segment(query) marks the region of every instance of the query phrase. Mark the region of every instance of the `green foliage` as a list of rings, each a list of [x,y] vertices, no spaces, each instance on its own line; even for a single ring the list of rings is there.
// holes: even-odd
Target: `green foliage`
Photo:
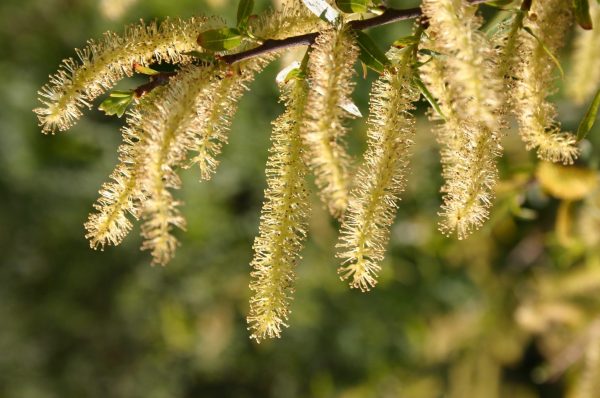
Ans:
[[[595,95],[588,108],[584,116],[581,121],[577,130],[577,138],[579,141],[584,139],[591,130],[596,121],[598,113],[600,106],[600,90],[598,90]]]
[[[359,58],[367,67],[379,73],[383,73],[385,68],[390,65],[390,61],[369,35],[360,31],[356,33],[357,39],[357,43],[360,49]]]
[[[215,29],[202,32],[197,38],[198,45],[207,50],[212,51],[223,51],[235,49],[241,45],[243,37],[239,29],[233,28],[222,28],[220,29]]]
[[[132,102],[135,96],[134,90],[121,91],[123,90],[117,90],[110,93],[108,97],[100,104],[98,108],[103,111],[107,115],[115,115],[121,118],[125,112],[127,108]]]

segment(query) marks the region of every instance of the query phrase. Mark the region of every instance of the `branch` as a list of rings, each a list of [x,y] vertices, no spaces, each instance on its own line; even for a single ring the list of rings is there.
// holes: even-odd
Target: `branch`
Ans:
[[[313,32],[278,40],[268,39],[259,46],[249,50],[238,53],[221,56],[219,59],[228,64],[233,64],[257,56],[292,47],[305,45],[309,46],[313,44],[319,32]],[[355,30],[362,30],[380,26],[404,20],[414,19],[423,15],[420,7],[402,10],[390,8],[385,8],[385,10],[381,15],[371,18],[363,20],[356,20],[349,22],[349,26]],[[473,5],[488,2],[491,0],[466,0]]]

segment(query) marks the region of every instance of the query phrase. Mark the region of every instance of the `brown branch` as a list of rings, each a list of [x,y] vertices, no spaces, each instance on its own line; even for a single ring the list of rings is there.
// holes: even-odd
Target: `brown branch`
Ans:
[[[258,56],[293,47],[302,46],[309,46],[313,44],[319,33],[318,31],[304,34],[283,39],[267,39],[260,45],[251,49],[237,53],[220,56],[218,59],[228,64],[232,64]],[[362,20],[355,20],[348,23],[353,30],[362,30],[380,26],[404,20],[415,19],[423,16],[422,12],[420,7],[402,10],[382,7],[383,13],[375,17]],[[164,73],[156,79],[151,79],[150,82],[139,87],[135,91],[138,98],[160,85],[167,84],[169,80],[176,72]],[[472,5],[485,3],[492,0],[466,0]]]
[[[266,54],[288,48],[305,45],[309,46],[313,44],[319,32],[309,33],[278,40],[268,39],[263,42],[260,46],[238,53],[221,56],[220,59],[226,63],[231,64],[261,55]],[[362,30],[380,26],[404,20],[414,19],[423,15],[420,7],[402,10],[390,8],[385,8],[383,13],[375,17],[363,20],[356,20],[349,22],[350,27],[355,30]],[[473,5],[488,2],[491,0],[468,0],[469,3]]]

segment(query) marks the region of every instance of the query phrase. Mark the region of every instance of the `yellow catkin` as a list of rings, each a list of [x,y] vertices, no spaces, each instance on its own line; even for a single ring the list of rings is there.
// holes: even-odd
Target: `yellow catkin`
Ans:
[[[437,135],[441,148],[444,183],[442,190],[444,194],[441,212],[440,230],[447,235],[455,234],[459,239],[464,239],[474,230],[480,227],[488,217],[493,198],[493,192],[498,176],[496,161],[501,154],[500,131],[503,127],[502,112],[503,108],[502,81],[497,69],[498,61],[491,44],[478,29],[480,25],[473,8],[460,1],[452,0],[424,0],[423,9],[430,21],[429,38],[424,41],[423,45],[444,55],[430,60],[421,55],[421,61],[428,61],[421,69],[423,80],[436,99],[444,115],[444,119],[437,129]]]
[[[76,51],[79,61],[72,58],[64,60],[58,72],[50,77],[50,81],[38,92],[42,106],[33,111],[38,114],[40,125],[44,133],[68,130],[80,117],[82,108],[90,108],[94,99],[111,88],[123,77],[132,75],[134,62],[145,66],[152,62],[161,62],[180,63],[192,59],[182,53],[197,49],[196,38],[202,31],[224,25],[220,20],[196,17],[185,20],[179,19],[167,19],[159,24],[154,22],[149,24],[141,23],[127,27],[123,35],[110,32],[105,33],[99,41],[90,40],[85,48]]]
[[[281,8],[275,10],[271,10],[261,14],[249,21],[249,30],[256,36],[265,39],[281,39],[322,29],[327,24],[311,12],[302,2],[294,0],[283,4]]]
[[[200,176],[202,180],[209,180],[215,172],[218,165],[217,157],[220,153],[223,145],[227,143],[227,135],[240,98],[248,88],[247,83],[252,80],[256,71],[245,67],[243,71],[227,78],[218,80],[213,83],[214,87],[210,92],[211,97],[206,99],[208,105],[203,113],[202,128],[198,129],[197,133],[190,137],[188,144],[194,155],[187,167],[197,163],[200,170]]]
[[[406,54],[396,66],[387,70],[374,84],[371,95],[371,106],[368,124],[368,148],[356,178],[359,183],[351,192],[349,203],[342,225],[340,238],[336,247],[340,249],[337,256],[343,260],[342,266],[339,270],[342,279],[349,279],[351,287],[367,291],[377,283],[376,279],[389,237],[389,229],[395,216],[399,197],[405,188],[405,176],[415,132],[415,119],[409,112],[414,109],[412,102],[418,100],[419,94],[412,84],[412,67],[408,62],[413,59]]]
[[[142,186],[148,196],[144,202],[142,233],[145,240],[141,248],[151,251],[155,263],[166,265],[173,255],[178,242],[172,234],[172,226],[184,228],[185,223],[177,208],[179,203],[173,199],[169,189],[179,189],[181,182],[174,169],[184,165],[188,152],[196,149],[195,145],[199,135],[212,130],[206,126],[212,120],[207,116],[219,109],[232,116],[235,109],[236,102],[215,103],[214,99],[226,79],[230,79],[240,83],[249,82],[273,57],[253,59],[239,64],[235,73],[231,73],[227,66],[220,67],[204,66],[186,66],[182,68],[165,89],[159,100],[142,115],[141,128],[148,138]],[[218,105],[228,107],[222,110]]]
[[[302,80],[292,80],[282,88],[286,109],[285,113],[273,122],[272,144],[266,170],[268,187],[265,192],[265,201],[262,209],[258,236],[254,243],[254,256],[251,264],[252,268],[250,288],[253,293],[250,303],[250,310],[247,320],[252,338],[259,342],[266,338],[279,337],[283,328],[287,326],[295,279],[294,269],[300,257],[300,253],[307,231],[307,221],[310,209],[306,180],[307,169],[303,160],[303,147],[300,135],[300,122],[306,102],[306,82]]]
[[[85,237],[89,239],[91,248],[103,248],[107,244],[118,245],[132,228],[132,224],[128,216],[139,217],[144,196],[140,186],[141,174],[143,170],[143,158],[147,141],[139,127],[141,120],[140,108],[148,104],[155,93],[153,93],[128,112],[127,125],[122,128],[124,142],[119,148],[119,162],[110,176],[111,181],[104,183],[99,192],[100,196],[94,205],[95,212],[90,214],[84,226],[87,232]]]
[[[330,29],[322,32],[316,40],[308,62],[308,73],[309,91],[301,136],[307,148],[306,160],[315,176],[315,180],[322,200],[327,206],[331,214],[340,218],[347,207],[348,195],[350,156],[347,153],[342,137],[347,133],[347,128],[344,123],[349,114],[343,107],[349,103],[354,84],[351,79],[353,74],[353,66],[358,56],[358,49],[351,32],[344,28],[340,30]]]
[[[589,100],[600,87],[600,5],[593,1],[589,1],[589,5],[593,26],[593,30],[584,30],[578,27],[576,32],[576,36],[571,64],[571,72],[565,85],[567,93],[577,104],[582,104]]]
[[[475,16],[476,7],[469,6],[462,0],[424,0],[422,4],[423,13],[427,16],[430,25],[428,32],[432,49],[446,56],[445,61],[445,66],[455,88],[454,107],[461,110],[466,118],[470,118],[484,124],[489,128],[494,130],[499,128],[498,107],[502,104],[503,98],[501,94],[502,83],[495,68],[495,54],[490,43],[479,30],[481,23],[480,18]]]
[[[556,54],[564,42],[564,37],[572,19],[571,0],[548,0],[546,1],[534,1],[528,18],[524,19],[524,26],[529,29],[536,35],[537,39],[524,30],[520,30],[516,52],[517,60],[513,67],[512,74],[514,81],[511,93],[511,105],[519,124],[520,135],[528,150],[536,149],[538,157],[544,160],[571,165],[578,154],[575,138],[571,133],[561,132],[560,124],[556,119],[556,107],[546,99],[554,92],[553,86],[556,67],[547,51]]]

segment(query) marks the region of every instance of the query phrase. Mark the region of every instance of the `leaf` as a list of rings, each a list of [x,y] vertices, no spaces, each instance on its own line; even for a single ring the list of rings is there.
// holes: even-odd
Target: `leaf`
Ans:
[[[542,188],[553,197],[565,200],[580,200],[586,197],[598,187],[598,173],[594,170],[586,168],[571,166],[564,166],[548,162],[542,162],[538,165],[536,176]]]
[[[131,89],[127,91],[114,91],[110,93],[109,97],[104,100],[99,106],[99,110],[103,110],[106,115],[116,115],[120,118],[124,114],[127,108],[133,100],[134,96],[134,93]]]
[[[577,141],[583,140],[592,128],[596,120],[599,108],[600,108],[600,90],[598,90],[591,103],[582,120],[579,125],[577,132]]]
[[[242,36],[239,30],[234,28],[223,28],[219,29],[214,29],[203,32],[198,36],[197,43],[203,48],[212,51],[220,51],[231,50],[239,46],[242,42]]]
[[[420,39],[420,38],[415,35],[409,35],[411,36],[406,36],[396,40],[392,43],[392,46],[401,49],[418,43]]]
[[[238,7],[237,14],[237,27],[242,30],[245,30],[247,26],[248,20],[253,10],[254,6],[254,0],[240,0]]]
[[[356,104],[350,100],[347,100],[339,106],[351,115],[355,117],[359,117],[359,118],[363,116]]]
[[[157,71],[153,69],[142,65],[137,63],[134,63],[133,67],[135,72],[146,75],[150,76],[154,76],[159,74],[160,72]]]
[[[390,60],[386,56],[383,52],[369,36],[363,32],[358,31],[356,32],[357,38],[357,43],[360,49],[359,59],[368,67],[379,73],[383,73],[385,67],[391,64]]]
[[[564,71],[559,61],[552,52],[540,38],[528,27],[524,27],[523,29],[528,33],[534,37],[542,47],[543,49],[552,60],[558,68],[560,72],[561,76],[561,77],[564,81]]]
[[[430,104],[435,111],[439,114],[442,119],[446,120],[446,117],[434,97],[425,85],[419,76],[415,74],[413,78],[414,83],[419,89],[423,95]]]
[[[336,5],[342,12],[347,13],[363,13],[368,12],[370,0],[336,0]]]
[[[591,30],[593,26],[589,10],[589,4],[588,0],[573,0],[574,11],[577,22],[583,29],[587,30]]]
[[[325,21],[332,24],[336,24],[340,17],[340,13],[336,10],[324,0],[302,0],[305,6],[312,12],[320,18]]]
[[[290,80],[295,78],[299,78],[301,72],[300,68],[301,64],[297,61],[295,61],[283,69],[277,74],[276,78],[276,82],[280,85],[286,83]]]

